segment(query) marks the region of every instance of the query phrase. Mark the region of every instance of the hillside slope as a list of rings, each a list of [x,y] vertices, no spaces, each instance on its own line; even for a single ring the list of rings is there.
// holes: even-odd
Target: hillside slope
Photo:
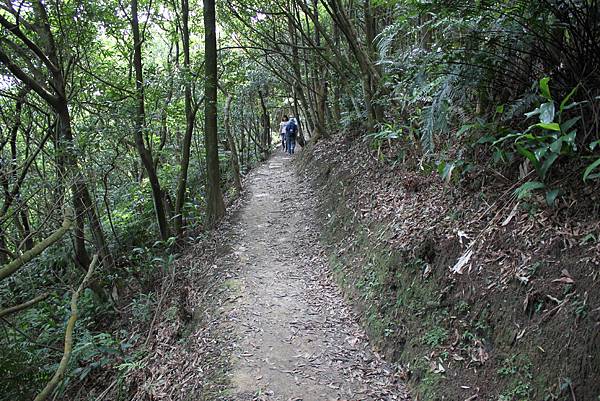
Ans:
[[[600,340],[598,328],[600,321],[600,261],[598,192],[563,196],[557,208],[547,208],[536,198],[517,200],[514,191],[519,183],[503,183],[482,171],[461,185],[447,184],[435,174],[425,174],[417,167],[383,165],[362,141],[339,136],[328,142],[320,142],[303,155],[297,166],[320,193],[320,211],[323,228],[322,241],[325,245],[337,279],[361,315],[371,337],[388,357],[402,363],[417,400],[597,400],[600,395]]]

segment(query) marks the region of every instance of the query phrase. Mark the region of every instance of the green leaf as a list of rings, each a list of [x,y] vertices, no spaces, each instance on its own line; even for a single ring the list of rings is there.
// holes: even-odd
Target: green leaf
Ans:
[[[460,136],[475,126],[475,124],[464,124],[466,125],[462,125],[458,131],[456,132],[456,136]]]
[[[539,173],[542,178],[546,178],[548,171],[553,164],[555,162],[559,155],[558,153],[550,153],[546,159],[544,161],[539,170]]]
[[[521,145],[517,143],[515,146],[518,152],[529,160],[533,165],[536,170],[538,170],[540,166],[540,164],[538,160],[534,154],[532,152],[525,148]]]
[[[505,105],[502,104],[502,105],[497,106],[496,109],[496,113],[500,114],[504,113]]]
[[[558,154],[560,154],[562,147],[563,141],[563,137],[562,137],[558,139],[551,144],[550,147],[551,152]]]
[[[446,181],[446,182],[450,182],[451,178],[452,178],[452,174],[456,166],[456,164],[452,162],[446,164],[444,169],[443,170],[442,175],[442,179]]]
[[[589,242],[596,242],[597,240],[596,236],[592,233],[588,233],[588,234],[584,236],[580,242],[580,245],[585,245]]]
[[[549,77],[543,77],[539,82],[540,89],[542,96],[549,100],[553,100],[550,92],[548,83],[550,79]]]
[[[561,138],[563,142],[564,143],[570,146],[570,147],[573,151],[577,151],[577,146],[575,140],[576,135],[576,131],[572,131],[566,135],[563,135]]]
[[[559,112],[562,113],[565,109],[565,105],[566,107],[567,103],[574,94],[578,88],[579,86],[580,85],[576,85],[571,91],[562,101],[559,107]]]
[[[591,143],[590,142],[589,148],[592,152],[599,144],[600,146],[600,140],[596,140],[598,141],[595,141]]]
[[[563,132],[568,132],[581,118],[581,116],[577,116],[568,120],[560,125],[562,133]]]
[[[528,181],[515,190],[514,193],[517,197],[520,200],[524,198],[529,196],[532,191],[545,188],[545,184],[541,182],[537,181]]]
[[[444,161],[443,161],[439,163],[437,167],[437,171],[439,175],[443,175],[442,174],[446,166],[446,162]]]
[[[520,133],[512,133],[514,134],[509,134],[502,137],[491,144],[494,146],[495,146],[500,143],[503,142],[508,139],[515,138],[519,138],[523,135]]]
[[[541,123],[548,124],[553,122],[554,121],[555,113],[555,107],[554,102],[550,101],[540,105],[540,116],[539,118]]]
[[[583,104],[590,103],[587,101],[582,101],[580,102],[574,102],[567,105],[563,107],[563,111],[566,111]]]
[[[491,135],[486,135],[482,137],[475,143],[479,144],[494,143],[496,140],[496,138]]]
[[[583,180],[584,182],[588,179],[592,179],[597,178],[598,175],[596,174],[590,176],[591,172],[593,171],[600,166],[600,158],[597,159],[597,160],[589,165],[584,172],[583,176]]]
[[[534,127],[553,131],[557,131],[560,132],[560,125],[557,123],[537,123],[539,124],[535,124]]]
[[[560,190],[558,189],[554,189],[549,191],[546,193],[546,202],[548,206],[555,206],[556,199],[560,192]]]

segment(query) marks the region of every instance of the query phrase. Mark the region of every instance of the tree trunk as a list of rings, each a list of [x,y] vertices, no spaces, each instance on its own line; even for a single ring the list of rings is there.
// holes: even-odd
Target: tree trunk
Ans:
[[[205,137],[207,172],[207,180],[206,184],[207,200],[206,198],[207,205],[206,222],[208,227],[214,227],[219,220],[225,213],[225,208],[220,183],[220,174],[218,152],[217,109],[217,83],[218,79],[217,68],[216,27],[215,0],[203,0],[205,39]]]
[[[230,110],[232,99],[231,95],[227,97],[227,98],[223,113],[224,113],[224,126],[227,139],[229,144],[231,155],[231,166],[233,174],[234,182],[235,189],[238,194],[242,191],[241,179],[240,174],[240,165],[238,157],[238,153],[236,143],[231,130],[230,119]]]
[[[182,152],[180,166],[180,175],[178,181],[175,206],[175,230],[177,235],[181,236],[183,232],[183,208],[187,186],[188,171],[190,158],[191,143],[195,121],[196,111],[192,104],[192,90],[190,68],[191,68],[190,57],[189,7],[188,0],[181,0],[182,14],[182,38],[184,58],[184,71],[186,75],[184,83],[184,95],[186,122],[186,128],[182,146]]]
[[[369,43],[366,49],[361,42],[354,26],[350,20],[343,5],[340,0],[328,0],[329,8],[326,8],[348,42],[349,46],[357,61],[361,71],[361,82],[363,90],[363,95],[367,113],[369,128],[374,129],[378,123],[382,122],[383,118],[383,111],[381,107],[375,100],[376,93],[379,89],[380,74],[372,60],[372,57],[368,49]],[[365,4],[370,8],[369,0],[365,0]]]
[[[305,120],[307,129],[311,138],[315,137],[318,138],[316,123],[311,112],[311,108],[309,106],[306,95],[302,87],[301,82],[303,78],[300,66],[298,49],[297,46],[297,32],[290,18],[288,20],[288,29],[292,42],[292,48],[291,46],[292,55],[291,66],[294,73],[294,82],[293,89],[295,96],[297,96],[301,103],[302,108],[305,112],[304,120]]]
[[[261,116],[260,118],[261,122],[262,132],[260,136],[260,146],[263,151],[263,157],[265,161],[268,157],[268,153],[270,148],[270,120],[265,100],[263,93],[259,89],[258,93],[260,102],[261,110]]]
[[[65,159],[67,168],[71,169],[72,181],[71,186],[74,199],[74,208],[77,213],[86,213],[93,239],[104,266],[111,272],[115,272],[115,266],[113,257],[107,245],[103,229],[97,213],[96,206],[92,199],[86,184],[85,179],[77,164],[76,156],[71,150],[74,146],[74,142],[71,129],[71,119],[66,100],[61,100],[63,103],[58,108],[58,117],[59,133],[64,149],[67,149]]]
[[[145,117],[145,109],[144,90],[141,42],[138,17],[138,0],[131,0],[131,23],[134,45],[133,66],[135,70],[136,88],[136,98],[137,106],[135,118],[135,144],[142,163],[148,176],[152,191],[154,207],[161,237],[164,241],[170,237],[169,227],[163,200],[163,193],[156,172],[151,153],[144,143]]]

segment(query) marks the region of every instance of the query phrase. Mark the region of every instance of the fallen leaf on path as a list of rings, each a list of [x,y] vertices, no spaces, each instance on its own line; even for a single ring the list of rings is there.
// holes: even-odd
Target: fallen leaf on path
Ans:
[[[463,270],[466,265],[470,260],[473,254],[473,249],[469,248],[459,259],[452,269],[451,269],[453,273],[462,274]]]

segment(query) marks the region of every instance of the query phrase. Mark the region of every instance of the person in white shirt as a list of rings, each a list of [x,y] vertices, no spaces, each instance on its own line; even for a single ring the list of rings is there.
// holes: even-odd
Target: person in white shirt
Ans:
[[[280,121],[280,131],[281,138],[282,150],[286,151],[286,146],[285,142],[286,136],[286,127],[288,123],[289,120],[287,115],[283,115],[281,123]]]

